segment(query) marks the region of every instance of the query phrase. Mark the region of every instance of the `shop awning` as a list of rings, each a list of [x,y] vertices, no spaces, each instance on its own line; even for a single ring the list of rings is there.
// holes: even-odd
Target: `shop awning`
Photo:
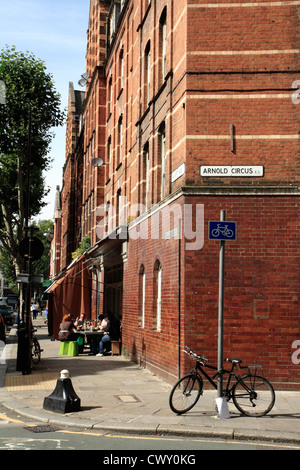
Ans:
[[[59,326],[64,315],[71,314],[74,320],[82,313],[86,313],[86,318],[90,318],[91,302],[91,275],[90,271],[84,262],[86,259],[85,254],[72,263],[66,270],[61,277],[56,280],[49,286],[45,292],[54,296],[51,303],[53,327],[53,336],[58,339]]]

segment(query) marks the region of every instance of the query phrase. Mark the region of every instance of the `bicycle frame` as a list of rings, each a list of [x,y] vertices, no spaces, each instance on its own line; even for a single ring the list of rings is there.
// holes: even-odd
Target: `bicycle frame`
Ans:
[[[220,374],[228,374],[229,376],[227,381],[226,388],[222,390],[223,396],[225,396],[231,398],[231,392],[233,388],[235,386],[235,382],[231,388],[230,387],[230,383],[233,376],[235,378],[237,382],[242,383],[243,387],[249,392],[248,388],[240,378],[233,372],[235,368],[235,364],[232,364],[231,370],[222,369],[218,371],[217,367],[209,365],[210,364],[202,364],[197,360],[195,368],[198,374],[198,369],[203,375],[217,391],[218,386],[216,381],[215,383],[214,379]],[[210,377],[203,368],[204,367],[209,368],[209,369],[217,371],[213,376],[214,377]]]

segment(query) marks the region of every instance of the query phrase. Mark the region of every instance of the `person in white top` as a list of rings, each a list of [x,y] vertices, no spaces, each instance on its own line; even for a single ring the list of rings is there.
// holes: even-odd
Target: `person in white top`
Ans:
[[[107,326],[109,320],[107,314],[103,319],[100,326],[101,329],[105,329]]]

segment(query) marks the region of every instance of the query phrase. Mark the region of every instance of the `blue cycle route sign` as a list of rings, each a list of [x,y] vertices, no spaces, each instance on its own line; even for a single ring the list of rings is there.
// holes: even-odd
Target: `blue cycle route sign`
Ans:
[[[209,221],[209,239],[212,240],[218,240],[235,241],[236,239],[236,222],[226,221]]]

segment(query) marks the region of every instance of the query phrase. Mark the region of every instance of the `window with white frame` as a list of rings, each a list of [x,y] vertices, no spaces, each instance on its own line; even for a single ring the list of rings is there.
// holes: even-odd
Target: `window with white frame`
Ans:
[[[159,39],[160,53],[159,52],[160,60],[160,68],[161,80],[162,84],[165,79],[167,71],[166,70],[167,64],[166,66],[167,58],[167,18],[166,9],[165,7],[161,16],[160,20],[159,31],[160,35]]]
[[[109,117],[112,113],[113,97],[113,93],[112,78],[110,78],[109,83]]]
[[[118,24],[120,15],[121,7],[120,0],[113,0],[110,8],[109,17],[109,26],[110,40],[111,42],[115,34]]]
[[[116,226],[119,226],[123,224],[123,212],[124,208],[122,202],[123,204],[121,189],[118,189],[116,197],[117,195],[116,206],[117,204],[116,211]]]
[[[149,203],[150,197],[149,199],[150,183],[150,170],[149,151],[149,144],[147,143],[144,147],[143,153],[145,174],[145,195],[144,200],[146,209],[147,211]]]
[[[150,90],[151,82],[151,57],[150,42],[149,40],[145,49],[145,88],[145,106],[147,107],[150,101],[150,94],[151,88]]]
[[[122,46],[119,57],[119,67],[120,85],[120,92],[123,88],[124,84],[124,50]]]
[[[146,287],[146,274],[145,270],[144,265],[141,265],[139,273],[139,325],[141,328],[145,328],[145,307]]]
[[[166,157],[166,152],[165,123],[162,123],[162,124],[159,129],[159,157],[160,175],[159,182],[160,184],[159,193],[161,201],[164,198],[165,194],[165,189]]]
[[[158,330],[156,331],[161,331],[161,307],[162,285],[162,268],[160,263],[158,259],[155,264],[154,271],[154,287],[153,291],[154,319],[153,323],[154,329]]]
[[[109,136],[107,144],[107,149],[108,167],[108,179],[110,179],[112,174],[112,149],[111,140],[111,136]]]
[[[118,122],[118,142],[119,146],[118,153],[118,164],[122,163],[123,144],[123,116],[121,115]]]

